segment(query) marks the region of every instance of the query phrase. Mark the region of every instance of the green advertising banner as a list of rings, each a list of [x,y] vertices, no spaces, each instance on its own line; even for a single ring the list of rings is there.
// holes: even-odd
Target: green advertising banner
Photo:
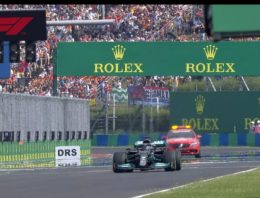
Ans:
[[[213,32],[241,32],[239,33],[243,34],[246,32],[260,32],[260,20],[259,22],[260,14],[260,5],[254,4],[256,5],[248,5],[244,4],[240,5],[238,4],[236,5],[212,5],[212,14]]]
[[[210,76],[219,75],[224,76],[247,75],[260,75],[260,42],[227,42],[207,42],[72,42],[59,42],[57,52],[57,76],[64,76],[145,76],[149,75],[153,76],[157,75],[162,76],[179,75],[183,76],[192,75],[199,75]]]
[[[204,133],[220,133],[225,132],[230,133],[237,132],[237,133],[249,131],[250,122],[253,121],[260,120],[260,92],[258,91],[256,92],[188,92],[170,92],[170,99],[171,124],[184,125],[191,125],[197,132]]]

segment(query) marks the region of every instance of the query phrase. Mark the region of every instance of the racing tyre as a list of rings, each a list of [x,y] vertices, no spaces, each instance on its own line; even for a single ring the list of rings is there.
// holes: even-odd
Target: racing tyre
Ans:
[[[181,151],[179,150],[174,151],[176,152],[176,169],[177,171],[181,170]]]
[[[121,170],[117,168],[117,165],[120,165],[125,163],[127,158],[127,156],[125,152],[115,152],[113,156],[113,170],[115,173],[124,172],[124,170]],[[131,172],[130,169],[129,172]]]
[[[195,158],[201,158],[201,153],[197,154],[196,153]]]
[[[165,171],[173,171],[175,170],[176,160],[176,152],[174,151],[165,151],[164,155],[164,159],[165,163],[170,163],[170,167],[166,168],[165,167]]]

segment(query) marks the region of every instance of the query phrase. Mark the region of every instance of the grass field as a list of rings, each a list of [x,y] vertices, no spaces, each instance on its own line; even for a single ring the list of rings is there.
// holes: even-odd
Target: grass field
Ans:
[[[154,194],[146,197],[149,198],[260,198],[260,167],[258,169],[251,171],[233,175],[229,175],[224,177],[220,177],[212,180],[204,181],[199,181],[176,189],[161,193]]]

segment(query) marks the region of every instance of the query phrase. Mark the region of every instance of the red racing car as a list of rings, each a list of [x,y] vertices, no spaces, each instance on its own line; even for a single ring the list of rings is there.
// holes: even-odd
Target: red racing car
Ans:
[[[201,135],[197,135],[191,127],[191,126],[188,125],[184,126],[173,125],[165,138],[167,143],[167,150],[174,150],[178,147],[181,151],[182,155],[193,155],[197,158],[199,158],[201,157],[201,153],[200,142]]]

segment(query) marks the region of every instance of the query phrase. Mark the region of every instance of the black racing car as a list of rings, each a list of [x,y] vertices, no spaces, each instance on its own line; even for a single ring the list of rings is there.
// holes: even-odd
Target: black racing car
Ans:
[[[133,172],[133,170],[138,169],[142,171],[146,170],[157,169],[165,169],[165,171],[181,170],[181,154],[180,150],[168,151],[166,149],[166,143],[164,140],[156,141],[151,142],[150,140],[146,139],[144,140],[135,142],[133,149],[128,148],[125,152],[115,152],[113,156],[113,170],[115,173],[122,172]]]

